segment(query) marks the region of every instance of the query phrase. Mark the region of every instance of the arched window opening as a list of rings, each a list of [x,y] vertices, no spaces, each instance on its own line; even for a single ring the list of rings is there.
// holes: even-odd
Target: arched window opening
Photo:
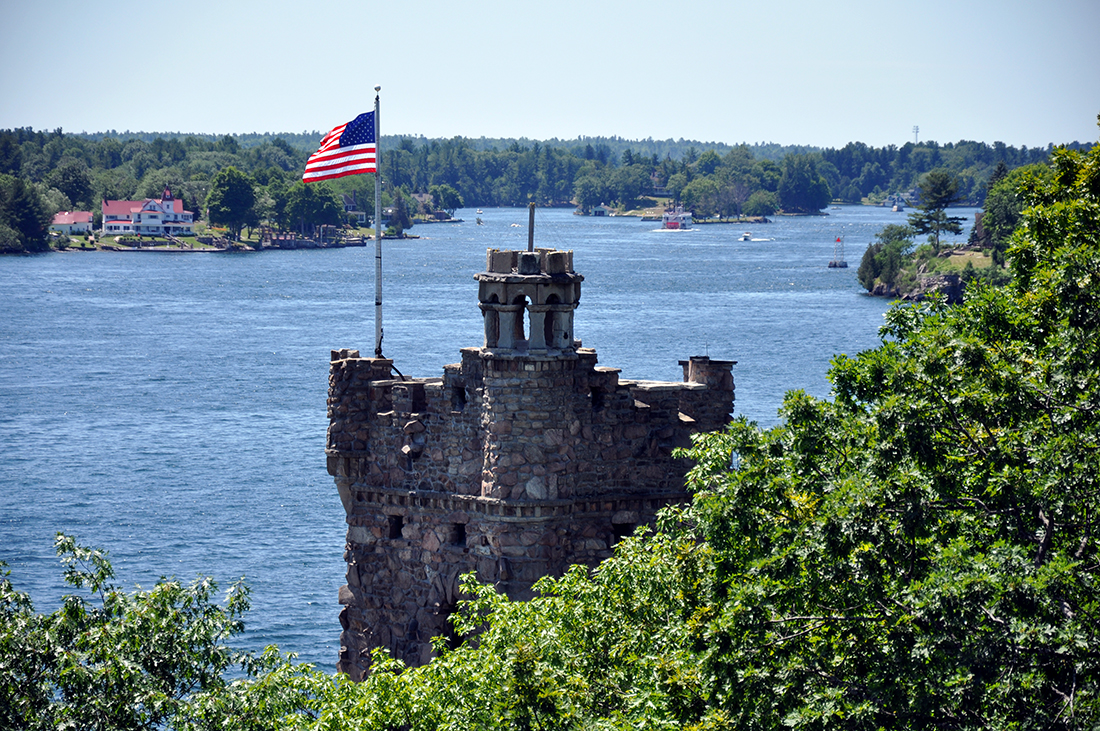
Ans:
[[[527,313],[526,309],[527,305],[527,299],[525,295],[519,295],[513,299],[512,305],[522,305],[522,309],[516,313],[514,320],[514,341],[518,344],[527,340],[526,331],[527,333]]]

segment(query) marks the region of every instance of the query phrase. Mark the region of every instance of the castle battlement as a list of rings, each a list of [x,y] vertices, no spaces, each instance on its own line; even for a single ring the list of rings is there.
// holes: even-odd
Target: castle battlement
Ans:
[[[573,313],[579,303],[582,277],[572,270],[572,252],[541,249],[533,252],[488,250],[485,272],[475,275],[485,334],[482,346],[461,349],[461,362],[445,366],[441,378],[395,378],[392,360],[360,357],[356,350],[332,350],[328,410],[327,460],[347,515],[348,586],[341,588],[341,670],[358,679],[366,672],[372,647],[385,646],[412,665],[430,660],[430,638],[450,631],[446,619],[458,598],[458,576],[471,570],[514,598],[529,598],[535,580],[578,563],[593,565],[610,556],[615,541],[652,521],[659,508],[688,499],[682,483],[688,464],[672,457],[672,449],[689,445],[691,433],[720,429],[730,421],[734,394],[732,363],[697,356],[683,362],[684,380],[678,383],[620,379],[620,370],[597,366],[597,355],[573,337]]]

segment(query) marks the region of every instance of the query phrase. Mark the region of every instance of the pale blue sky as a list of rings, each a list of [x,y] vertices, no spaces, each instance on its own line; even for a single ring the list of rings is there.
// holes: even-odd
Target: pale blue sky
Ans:
[[[206,0],[163,2],[63,0],[0,0],[0,126],[79,131],[129,130],[219,133],[324,131],[372,107],[374,84],[382,85],[382,133],[572,139],[579,135],[842,146],[853,139],[877,146],[909,142],[918,124],[921,140],[1005,142],[1015,146],[1098,140],[1096,117],[1100,110],[1100,2],[1096,0],[931,0],[920,2],[769,0],[602,1],[527,2],[523,0],[314,2]]]

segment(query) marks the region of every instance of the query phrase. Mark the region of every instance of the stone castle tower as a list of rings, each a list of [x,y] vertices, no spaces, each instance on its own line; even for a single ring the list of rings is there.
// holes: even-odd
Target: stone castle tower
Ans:
[[[489,249],[485,272],[475,275],[485,331],[482,347],[461,349],[461,362],[445,366],[442,378],[394,378],[391,359],[360,358],[357,350],[332,351],[328,408],[327,462],[347,515],[347,585],[340,590],[342,636],[338,669],[357,680],[365,676],[371,648],[383,646],[411,665],[424,664],[431,658],[431,637],[449,633],[448,617],[459,598],[460,575],[472,571],[513,598],[530,598],[532,584],[543,575],[559,575],[574,562],[593,565],[610,556],[616,540],[653,520],[660,507],[687,499],[682,479],[688,465],[671,457],[673,448],[688,445],[690,433],[719,429],[729,422],[733,405],[732,362],[695,357],[683,362],[684,380],[678,383],[620,380],[618,369],[598,367],[596,353],[574,340],[574,312],[580,300],[582,276],[573,270],[571,250],[501,251]]]

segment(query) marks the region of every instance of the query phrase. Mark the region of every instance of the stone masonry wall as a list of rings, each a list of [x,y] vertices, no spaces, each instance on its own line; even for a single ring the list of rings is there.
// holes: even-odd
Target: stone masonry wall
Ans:
[[[502,499],[566,499],[592,492],[670,490],[680,492],[685,464],[671,459],[672,448],[688,445],[690,433],[720,428],[729,421],[734,389],[728,362],[718,362],[714,383],[619,381],[617,370],[595,367],[595,353],[583,350],[576,360],[492,361],[476,364],[477,349],[466,349],[461,367],[447,366],[444,379],[391,379],[389,360],[358,357],[357,351],[333,351],[330,380],[328,458],[347,460],[348,479],[367,479],[378,486],[435,491]],[[701,378],[708,372],[698,367],[692,377]]]
[[[531,585],[542,575],[559,575],[572,563],[595,564],[609,556],[616,540],[652,520],[659,508],[684,499],[682,480],[687,465],[671,457],[672,448],[688,445],[690,433],[727,424],[733,399],[732,379],[718,377],[716,391],[703,384],[620,381],[617,370],[595,367],[595,353],[582,350],[578,358],[564,361],[481,361],[478,349],[465,349],[462,364],[446,367],[443,379],[392,379],[389,360],[358,357],[357,351],[333,351],[330,376],[328,462],[348,517],[347,584],[341,591],[341,670],[361,679],[369,664],[369,650],[382,645],[413,665],[429,661],[431,637],[449,632],[447,619],[459,596],[459,577],[470,570],[515,598],[529,598]],[[715,367],[729,375],[729,362],[718,362]]]
[[[347,585],[340,589],[342,635],[338,670],[360,680],[368,670],[371,649],[383,646],[408,663],[418,666],[431,660],[431,638],[450,633],[448,618],[460,597],[460,575],[470,572],[516,599],[529,598],[538,577],[562,574],[571,563],[593,565],[610,556],[616,540],[653,521],[661,507],[687,499],[682,480],[688,465],[672,457],[673,448],[688,445],[691,433],[722,428],[731,419],[734,391],[731,362],[695,357],[683,362],[683,383],[620,380],[618,369],[598,367],[596,353],[571,339],[572,311],[579,299],[581,277],[571,271],[571,252],[490,252],[480,294],[486,325],[486,344],[461,350],[461,362],[445,366],[442,378],[393,378],[392,360],[360,357],[355,349],[331,352],[326,458],[347,516]],[[528,331],[519,320],[526,308],[533,317]]]

